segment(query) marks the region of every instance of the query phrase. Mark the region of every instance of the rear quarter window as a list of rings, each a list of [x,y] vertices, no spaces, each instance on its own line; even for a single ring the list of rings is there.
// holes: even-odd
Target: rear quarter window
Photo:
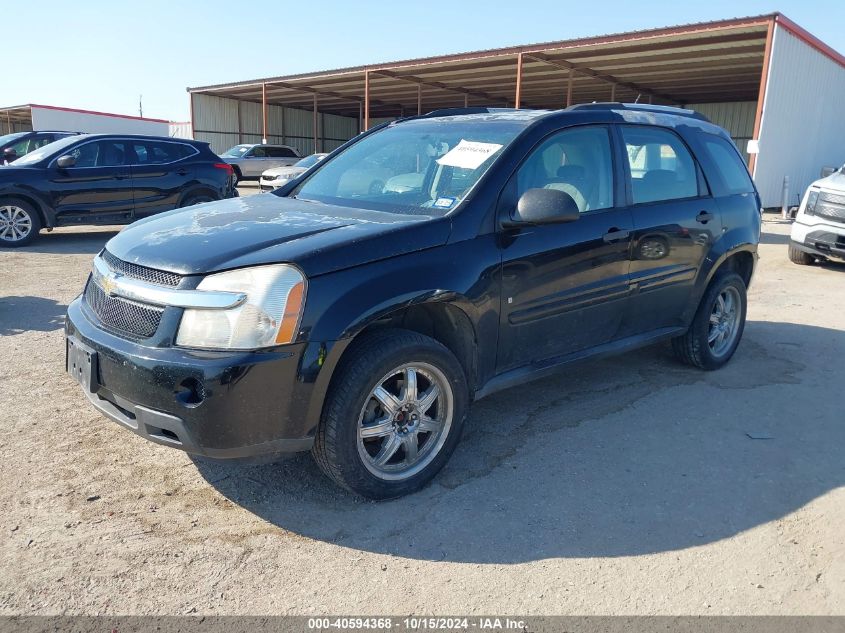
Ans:
[[[745,164],[732,144],[724,138],[710,134],[702,134],[702,140],[704,147],[713,163],[724,188],[728,194],[737,194],[750,193],[754,191],[754,186]]]

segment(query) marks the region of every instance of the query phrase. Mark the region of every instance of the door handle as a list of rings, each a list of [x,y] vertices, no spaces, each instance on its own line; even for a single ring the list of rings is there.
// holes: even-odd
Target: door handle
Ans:
[[[186,169],[182,168],[183,169],[179,169],[176,173],[180,176],[184,176],[188,174],[188,172]]]
[[[605,243],[610,243],[627,239],[630,235],[630,231],[620,229],[616,227],[612,227],[604,234],[602,238]]]
[[[706,211],[701,211],[696,217],[696,221],[702,224],[708,224],[706,223],[714,218],[713,214]]]

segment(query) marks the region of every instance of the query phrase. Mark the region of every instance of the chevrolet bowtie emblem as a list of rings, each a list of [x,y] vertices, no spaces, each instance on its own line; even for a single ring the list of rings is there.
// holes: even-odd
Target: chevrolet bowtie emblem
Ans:
[[[100,280],[102,289],[107,295],[112,296],[117,285],[116,283],[118,275],[113,273],[111,274],[102,276]]]

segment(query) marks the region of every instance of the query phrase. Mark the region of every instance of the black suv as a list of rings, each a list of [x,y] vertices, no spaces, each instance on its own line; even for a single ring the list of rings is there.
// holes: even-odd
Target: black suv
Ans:
[[[167,210],[235,196],[233,169],[210,150],[208,144],[191,140],[129,135],[83,134],[63,138],[29,153],[8,166],[0,168],[0,246],[23,246],[35,239],[40,229],[66,225],[105,224],[122,224]]]
[[[0,136],[0,165],[13,162],[15,160],[31,152],[57,140],[70,136],[78,135],[78,132],[56,131],[29,131],[25,132],[18,132]]]
[[[69,305],[67,317],[67,366],[95,407],[116,422],[151,441],[213,458],[248,458],[310,449],[323,470],[338,483],[369,498],[392,498],[419,489],[440,470],[456,446],[471,401],[544,375],[572,362],[670,339],[680,360],[704,369],[717,369],[731,358],[741,338],[746,314],[746,292],[755,264],[761,221],[758,194],[728,133],[689,110],[599,103],[558,111],[485,110],[441,111],[383,125],[353,139],[295,181],[274,192],[172,213],[134,224],[109,241],[97,258],[83,295]]]

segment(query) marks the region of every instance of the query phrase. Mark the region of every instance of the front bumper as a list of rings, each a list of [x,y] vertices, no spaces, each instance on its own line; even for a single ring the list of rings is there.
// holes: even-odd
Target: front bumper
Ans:
[[[168,347],[148,347],[111,334],[92,323],[78,298],[68,307],[65,335],[96,353],[96,363],[90,383],[82,388],[90,402],[105,415],[122,426],[153,442],[216,459],[239,459],[310,450],[316,420],[308,420],[308,408],[313,392],[313,381],[303,380],[303,367],[311,367],[321,351],[311,344],[301,343],[260,352],[209,352]]]
[[[288,180],[280,181],[275,180],[271,181],[260,178],[259,181],[259,188],[261,192],[268,191],[272,191],[289,182]]]
[[[845,227],[825,224],[806,225],[796,221],[793,225],[790,242],[794,248],[818,256],[845,259]]]

